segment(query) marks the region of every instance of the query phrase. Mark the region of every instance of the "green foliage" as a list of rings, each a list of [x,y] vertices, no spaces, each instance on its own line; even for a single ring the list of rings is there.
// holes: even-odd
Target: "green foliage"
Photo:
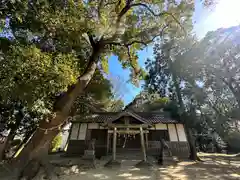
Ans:
[[[97,99],[105,99],[112,97],[111,86],[108,80],[106,80],[100,72],[108,72],[108,58],[111,55],[117,55],[124,68],[131,68],[131,78],[135,84],[141,79],[145,78],[146,74],[142,68],[138,66],[138,58],[137,53],[164,33],[168,33],[172,31],[182,33],[182,27],[188,27],[193,11],[194,4],[184,0],[179,4],[170,1],[167,6],[163,1],[120,1],[116,2],[111,0],[105,1],[60,1],[40,0],[32,2],[26,1],[15,1],[1,2],[1,10],[0,17],[2,24],[10,23],[5,29],[13,38],[6,39],[7,45],[2,37],[0,47],[2,60],[0,74],[0,92],[4,100],[10,99],[23,101],[30,109],[36,109],[41,106],[42,111],[46,109],[51,111],[52,105],[55,100],[55,96],[61,94],[66,91],[69,86],[73,85],[86,69],[92,54],[97,54],[95,61],[99,62],[99,68],[86,91]],[[98,48],[96,44],[100,44]]]
[[[31,41],[34,36],[39,38],[40,42],[46,43],[51,41],[51,51],[69,52],[76,51],[78,56],[82,57],[87,59],[92,50],[89,34],[93,37],[95,42],[99,41],[101,43],[100,62],[104,71],[107,72],[108,63],[105,57],[111,54],[117,55],[123,66],[132,69],[132,73],[131,78],[136,82],[139,78],[143,78],[144,74],[143,70],[138,66],[137,59],[137,52],[142,49],[148,44],[153,42],[153,39],[162,35],[162,30],[167,33],[173,31],[182,31],[183,27],[191,22],[191,18],[193,11],[194,3],[184,0],[179,4],[170,1],[167,5],[164,1],[140,1],[136,0],[132,1],[100,1],[96,0],[90,1],[78,1],[74,3],[71,1],[57,1],[39,0],[28,5],[28,1],[15,1],[6,3],[0,16],[3,20],[8,16],[10,20],[10,26],[16,39],[25,43]],[[79,68],[84,68],[84,65]]]
[[[238,137],[238,129],[232,126],[235,118],[239,119],[239,100],[240,90],[238,85],[239,69],[239,44],[238,40],[239,34],[239,27],[233,27],[228,29],[220,29],[214,32],[208,33],[204,39],[198,42],[191,38],[185,39],[171,37],[162,43],[156,43],[154,49],[155,56],[153,61],[147,61],[148,77],[147,75],[145,89],[153,93],[157,93],[163,96],[168,96],[175,105],[173,104],[171,112],[178,116],[180,115],[186,124],[193,129],[196,134],[204,134],[210,137],[214,131],[223,139],[228,142],[231,149],[235,149],[234,142],[236,142]]]
[[[119,99],[114,100],[116,99],[111,100],[113,99],[111,99],[104,103],[105,105],[105,110],[109,112],[121,112],[119,111],[123,110],[124,104],[123,100]]]
[[[37,47],[33,46],[27,46],[13,45],[5,56],[1,64],[2,67],[0,71],[1,80],[0,81],[0,91],[3,98],[11,97],[13,99],[18,99],[24,102],[27,102],[30,106],[39,99],[49,103],[49,98],[63,91],[66,91],[68,86],[76,82],[77,77],[79,76],[79,72],[77,68],[77,60],[75,54],[60,54],[54,55],[50,53],[42,52]]]
[[[58,149],[59,148],[60,148],[62,141],[62,136],[60,132],[53,140],[51,146],[52,150],[51,148],[52,152],[56,152]]]

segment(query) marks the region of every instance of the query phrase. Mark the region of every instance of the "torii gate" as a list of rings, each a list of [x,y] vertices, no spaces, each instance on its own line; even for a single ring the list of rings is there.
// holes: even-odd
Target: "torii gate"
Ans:
[[[124,133],[125,131],[126,134],[129,133],[129,128],[133,129],[137,129],[135,130],[130,130],[140,134],[140,139],[141,147],[143,155],[143,162],[147,163],[147,159],[146,150],[144,136],[144,128],[148,128],[152,125],[148,124],[133,125],[125,124],[109,124],[105,126],[113,129],[113,135],[112,152],[112,160],[108,163],[106,164],[108,165],[112,163],[116,164],[115,163],[117,162],[116,155],[116,147],[117,137],[118,129],[121,128],[127,128],[124,130],[118,130],[122,133]]]

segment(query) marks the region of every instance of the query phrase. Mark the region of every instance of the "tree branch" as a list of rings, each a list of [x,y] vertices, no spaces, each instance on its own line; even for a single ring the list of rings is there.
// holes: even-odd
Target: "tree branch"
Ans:
[[[136,4],[132,4],[131,7],[134,7],[141,6],[147,9],[153,16],[157,16],[159,17],[167,15],[167,16],[171,16],[178,24],[182,29],[185,33],[186,33],[184,28],[178,20],[173,14],[166,11],[162,12],[158,14],[155,13],[150,7],[145,4],[141,3],[134,3]]]
[[[124,8],[122,9],[118,15],[116,22],[116,28],[115,26],[116,30],[115,33],[111,38],[111,39],[115,39],[115,38],[117,35],[117,31],[119,28],[122,17],[126,14],[131,7],[131,5],[130,5],[133,0],[126,0],[126,4]],[[121,0],[119,1],[121,4]]]
[[[131,5],[130,5],[133,0],[126,0],[126,5],[125,6],[121,11],[118,16],[116,23],[116,27],[120,27],[119,26],[121,19],[124,15],[124,14],[128,13],[127,12],[131,7]]]
[[[94,42],[92,34],[89,32],[87,33],[91,46],[94,47],[96,43]]]
[[[134,71],[134,72],[137,76],[140,72],[140,68],[133,67],[135,66],[133,65],[130,51],[130,47],[128,46],[124,46],[127,48],[127,52],[129,59],[130,65]]]
[[[137,40],[133,40],[129,42],[124,42],[126,43],[122,42],[110,42],[106,41],[103,43],[107,44],[121,46],[130,46],[134,44],[141,44],[145,46],[146,46],[150,43],[154,41],[154,39],[158,37],[162,37],[164,33],[164,31],[168,26],[170,24],[168,24],[164,26],[160,32],[160,33],[152,37],[153,38],[149,40],[144,42],[145,41]]]
[[[100,0],[98,6],[98,17],[99,21],[101,17],[101,12],[100,12],[103,4],[104,2],[104,0]]]

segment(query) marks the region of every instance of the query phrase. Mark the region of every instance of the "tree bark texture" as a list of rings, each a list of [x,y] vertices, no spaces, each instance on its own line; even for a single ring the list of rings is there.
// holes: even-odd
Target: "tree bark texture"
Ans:
[[[87,71],[80,77],[78,79],[77,83],[75,84],[56,102],[54,110],[55,115],[50,121],[44,120],[40,122],[39,126],[32,137],[29,141],[16,159],[15,164],[16,167],[21,167],[26,166],[27,163],[33,159],[42,159],[48,152],[49,145],[52,141],[55,136],[60,132],[59,128],[63,126],[64,121],[67,120],[69,114],[72,106],[74,102],[80,93],[82,93],[92,78],[97,66],[94,60],[97,58],[97,54],[93,54],[90,58],[91,63],[88,67]]]
[[[189,145],[190,151],[189,159],[192,160],[196,161],[199,160],[201,159],[197,156],[197,149],[196,151],[195,141],[192,135],[191,129],[189,128],[185,125],[185,130],[187,137]]]

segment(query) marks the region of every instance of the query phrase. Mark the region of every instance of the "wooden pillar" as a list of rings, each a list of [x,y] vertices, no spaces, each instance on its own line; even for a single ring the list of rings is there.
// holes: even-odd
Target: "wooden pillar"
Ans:
[[[107,152],[106,152],[108,156],[109,151],[109,147],[110,139],[110,135],[107,131]]]
[[[145,133],[146,146],[146,149],[148,149],[148,133]]]
[[[144,140],[144,136],[142,127],[140,127],[140,133],[141,141],[141,145],[143,153],[143,161],[147,162],[145,161],[147,161],[146,155],[146,152]]]
[[[112,151],[113,155],[112,153],[113,157],[113,161],[117,160],[116,159],[116,147],[117,133],[117,129],[118,128],[114,127],[113,136],[113,149],[112,147],[113,151],[112,149],[113,153]]]

